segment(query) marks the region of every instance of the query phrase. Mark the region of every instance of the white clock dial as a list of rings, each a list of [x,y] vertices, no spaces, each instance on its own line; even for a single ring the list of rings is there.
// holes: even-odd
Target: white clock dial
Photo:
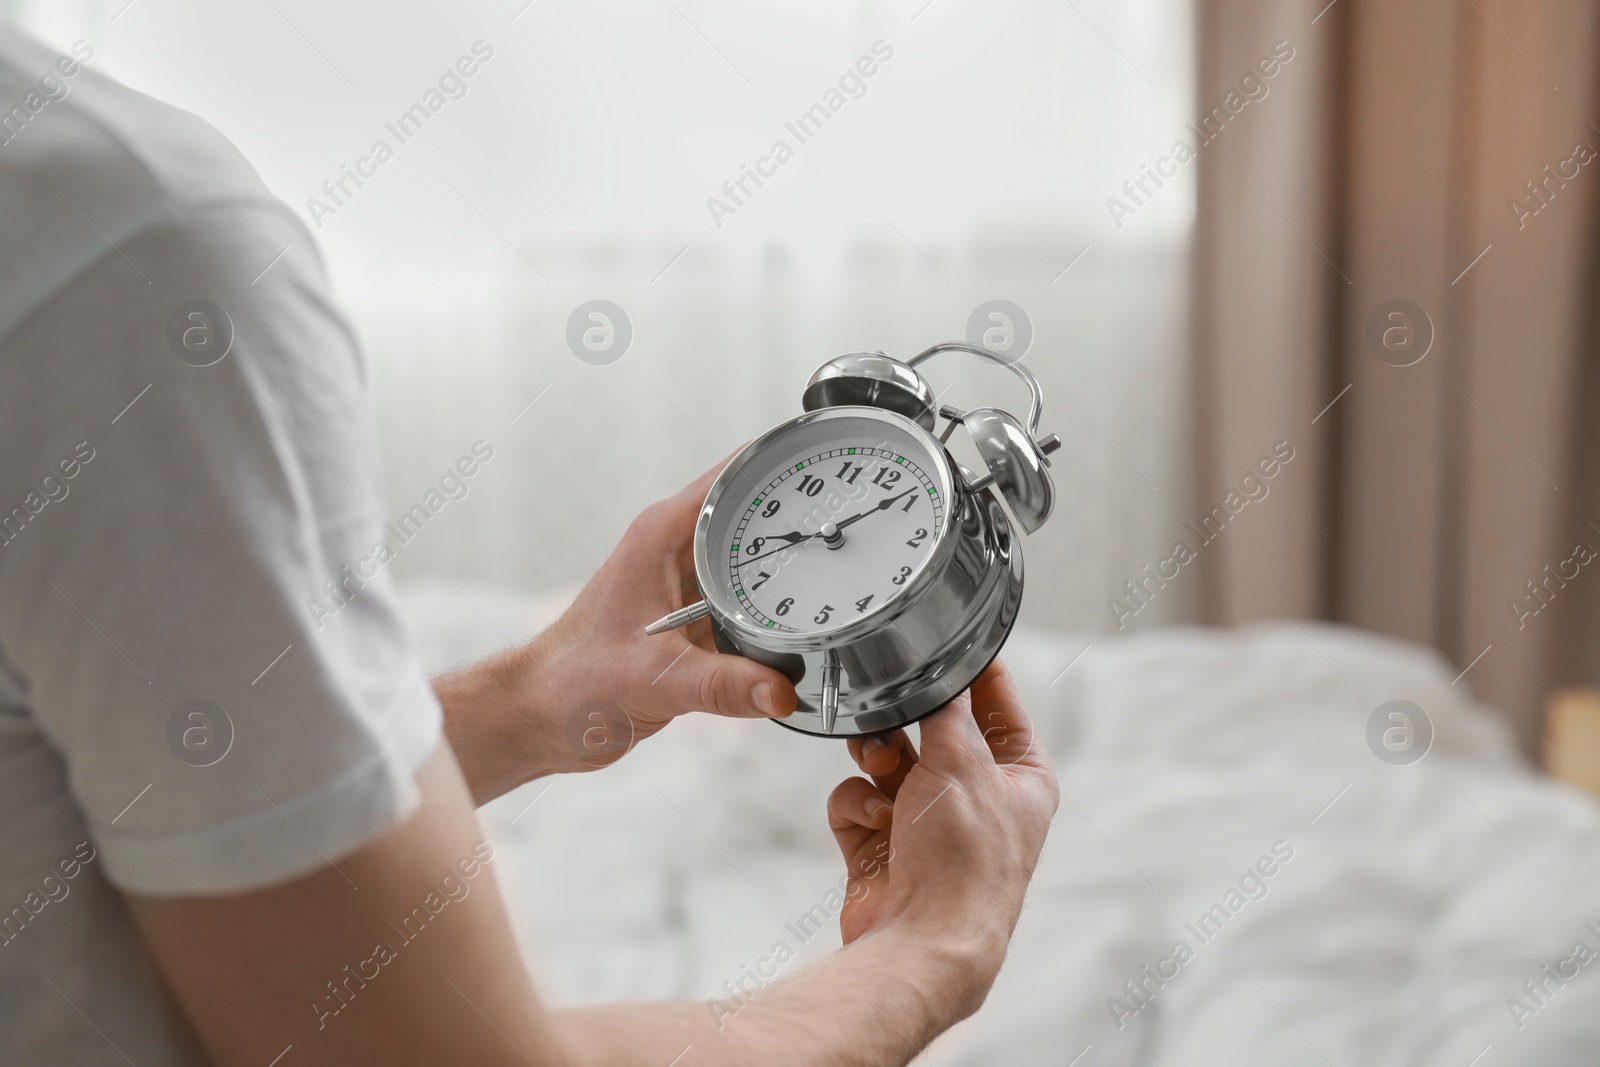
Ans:
[[[885,435],[881,426],[868,433],[844,433],[824,443],[788,453],[776,442],[766,463],[758,457],[743,484],[754,487],[743,500],[724,499],[717,505],[739,515],[718,549],[734,596],[755,625],[779,632],[816,633],[838,628],[881,609],[910,584],[933,554],[946,507],[935,466],[940,461],[908,433]]]

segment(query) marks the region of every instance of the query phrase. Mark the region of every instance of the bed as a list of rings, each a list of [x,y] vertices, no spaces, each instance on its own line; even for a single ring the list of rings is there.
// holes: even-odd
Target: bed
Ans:
[[[1005,967],[986,1006],[918,1059],[930,1067],[1114,1067],[1228,1064],[1485,1067],[1600,1063],[1600,905],[1600,807],[1589,794],[1540,776],[1522,759],[1496,713],[1472,701],[1467,682],[1431,651],[1347,629],[1302,623],[1228,631],[1168,628],[1120,638],[1018,628],[1005,652],[1061,776],[1063,799]],[[608,770],[529,783],[483,811],[521,944],[552,1004],[653,997],[718,998],[745,984],[780,939],[798,953],[783,973],[838,946],[838,931],[796,921],[825,907],[843,872],[822,812],[828,792],[854,769],[840,744],[798,736],[765,723],[687,717]],[[403,587],[406,609],[424,659],[437,669],[538,631],[565,601],[482,585],[418,582]],[[1426,756],[1406,766],[1383,762],[1368,744],[1368,719],[1381,703],[1404,698],[1426,710],[1434,735]]]

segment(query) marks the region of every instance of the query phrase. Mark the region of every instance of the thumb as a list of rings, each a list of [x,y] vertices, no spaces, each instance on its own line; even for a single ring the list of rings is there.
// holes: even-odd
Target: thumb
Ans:
[[[984,762],[991,762],[987,741],[974,718],[970,691],[964,691],[935,713],[923,719],[920,724],[923,761],[933,767],[948,773],[967,761],[981,757]]]
[[[793,685],[779,672],[742,656],[712,652],[689,644],[651,685],[660,693],[656,702],[675,716],[697,710],[732,717],[783,717],[795,710],[797,699]]]

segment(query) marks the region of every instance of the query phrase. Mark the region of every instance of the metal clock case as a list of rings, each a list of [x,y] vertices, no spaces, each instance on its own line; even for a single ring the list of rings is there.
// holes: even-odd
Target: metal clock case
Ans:
[[[829,361],[812,377],[803,397],[807,411],[749,443],[720,473],[701,508],[695,532],[696,574],[704,599],[647,627],[655,634],[709,615],[719,649],[767,663],[793,680],[800,698],[798,710],[779,725],[819,736],[860,736],[904,726],[941,707],[967,687],[997,654],[1015,623],[1023,588],[1022,557],[1005,499],[1023,530],[1031,533],[1048,518],[1054,499],[1046,455],[1058,445],[1054,436],[1035,439],[1042,397],[1034,376],[1003,355],[978,346],[949,342],[903,362],[879,353],[855,353]],[[964,351],[1008,367],[1028,385],[1032,401],[1026,426],[999,408],[935,409],[933,392],[914,366],[944,351]],[[967,429],[988,472],[977,476],[954,461],[944,445],[958,425]],[[941,438],[932,434],[937,416],[949,421]]]

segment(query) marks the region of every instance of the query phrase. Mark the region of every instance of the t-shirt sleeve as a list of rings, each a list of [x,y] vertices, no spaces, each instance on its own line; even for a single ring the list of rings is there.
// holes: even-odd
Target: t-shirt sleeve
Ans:
[[[414,773],[439,743],[441,712],[398,618],[388,570],[403,545],[388,536],[362,360],[350,330],[329,301],[323,270],[307,231],[283,207],[263,200],[173,207],[165,219],[121,240],[0,343],[0,665],[20,686],[43,737],[61,754],[71,789],[112,881],[125,890],[157,896],[231,892],[282,881],[329,865],[405,818],[418,802]]]

